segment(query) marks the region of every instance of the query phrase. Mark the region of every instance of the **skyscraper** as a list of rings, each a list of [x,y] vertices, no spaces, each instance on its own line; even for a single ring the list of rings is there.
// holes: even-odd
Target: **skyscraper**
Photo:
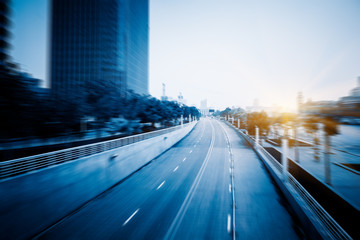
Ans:
[[[9,1],[7,0],[1,0],[0,3],[0,67],[2,70],[5,69],[9,59],[8,53],[9,49],[9,43],[8,41],[9,33],[8,29],[10,20],[9,20],[8,16],[9,10]]]
[[[115,88],[120,91],[131,90],[140,94],[148,94],[148,0],[52,0],[51,48],[51,86],[54,93],[62,97],[81,96],[85,93],[87,87],[100,85],[110,88]]]

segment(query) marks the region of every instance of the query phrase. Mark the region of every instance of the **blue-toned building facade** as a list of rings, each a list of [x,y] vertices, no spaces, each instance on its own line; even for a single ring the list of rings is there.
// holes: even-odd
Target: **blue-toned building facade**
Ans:
[[[80,97],[85,94],[88,86],[97,84],[117,89],[121,92],[131,90],[139,94],[148,94],[148,39],[149,33],[148,20],[149,16],[148,12],[149,6],[148,0],[52,0],[51,44],[51,60],[50,67],[52,92],[61,97]]]
[[[0,3],[0,71],[1,71],[6,68],[9,60],[9,54],[8,56],[9,50],[9,45],[10,47],[9,40],[9,36],[10,34],[8,29],[9,27],[10,20],[8,14],[9,16],[9,0],[1,0]]]

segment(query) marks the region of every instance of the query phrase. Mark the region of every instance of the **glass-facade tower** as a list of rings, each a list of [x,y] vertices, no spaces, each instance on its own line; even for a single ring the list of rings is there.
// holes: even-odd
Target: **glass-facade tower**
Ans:
[[[0,70],[2,71],[6,67],[9,60],[9,54],[8,56],[9,46],[10,46],[8,40],[10,34],[8,29],[10,21],[8,17],[9,11],[9,1],[7,0],[1,0],[0,3]]]
[[[140,94],[148,94],[148,37],[149,33],[148,20],[148,0],[52,0],[51,46],[51,86],[54,93],[61,97],[82,96],[89,84],[102,84],[112,88],[116,88],[121,91],[130,90]]]

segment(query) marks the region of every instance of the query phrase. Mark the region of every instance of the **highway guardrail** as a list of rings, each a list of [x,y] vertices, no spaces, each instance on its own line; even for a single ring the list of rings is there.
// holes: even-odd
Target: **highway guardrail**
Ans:
[[[183,127],[185,127],[190,123],[169,128],[131,136],[112,140],[75,147],[41,154],[0,162],[0,181],[7,178],[12,177],[43,168],[62,163],[103,152],[141,141],[164,134],[174,131]]]

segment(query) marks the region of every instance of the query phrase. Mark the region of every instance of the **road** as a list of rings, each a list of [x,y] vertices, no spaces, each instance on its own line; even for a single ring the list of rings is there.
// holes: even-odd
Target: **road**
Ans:
[[[200,121],[191,133],[176,145],[144,167],[120,183],[88,203],[80,209],[37,236],[40,239],[235,239],[297,239],[302,238],[301,231],[285,207],[284,201],[273,184],[268,174],[255,154],[238,135],[235,131],[222,122],[215,120],[206,119]]]

